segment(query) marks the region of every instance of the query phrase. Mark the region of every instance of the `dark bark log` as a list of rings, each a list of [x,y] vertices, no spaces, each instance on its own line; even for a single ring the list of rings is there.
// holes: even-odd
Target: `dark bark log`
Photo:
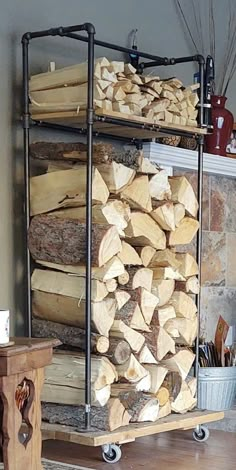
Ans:
[[[129,358],[131,354],[131,349],[129,344],[124,340],[117,338],[110,337],[109,340],[109,344],[110,342],[109,348],[106,354],[105,355],[113,364],[118,365],[124,364]]]

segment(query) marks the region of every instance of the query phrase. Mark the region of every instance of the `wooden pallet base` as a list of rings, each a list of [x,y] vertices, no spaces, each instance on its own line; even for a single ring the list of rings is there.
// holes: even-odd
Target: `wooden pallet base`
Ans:
[[[224,418],[224,412],[194,411],[181,415],[172,414],[154,423],[143,423],[135,424],[124,427],[112,432],[103,432],[103,431],[83,433],[77,432],[75,428],[67,426],[46,423],[42,422],[42,434],[44,440],[55,439],[94,447],[114,443],[121,443],[133,441],[137,438],[174,430],[180,430],[193,429],[198,425],[220,420]]]

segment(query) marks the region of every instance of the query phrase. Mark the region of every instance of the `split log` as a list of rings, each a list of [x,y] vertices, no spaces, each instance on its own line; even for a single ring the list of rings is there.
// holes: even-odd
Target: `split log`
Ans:
[[[129,344],[133,352],[139,352],[143,345],[145,341],[145,339],[143,335],[139,332],[135,330],[134,330],[128,326],[121,320],[115,320],[112,325],[110,331],[110,336],[120,338],[126,340]]]
[[[111,193],[118,194],[130,184],[131,184],[135,176],[135,170],[126,166],[121,163],[112,162],[110,165],[104,164],[97,165],[97,169],[102,177],[106,184],[108,189]],[[107,201],[101,201],[104,203]]]
[[[148,376],[149,376],[149,372],[140,364],[133,354],[131,354],[131,355],[127,362],[121,365],[117,365],[116,370],[117,368],[118,375],[120,379],[124,379],[129,382],[132,383],[136,383],[140,381],[142,379]]]
[[[102,282],[106,282],[117,277],[125,272],[124,266],[118,257],[119,256],[115,256],[106,263],[101,267],[92,267],[92,279],[97,280]],[[66,265],[37,260],[36,262],[41,265],[50,269],[62,271],[67,273],[76,274],[76,276],[84,278],[86,275],[86,270],[85,266],[71,265]]]
[[[189,388],[185,381],[184,383],[183,381],[180,392],[176,399],[171,404],[171,409],[176,413],[184,414],[185,413],[195,408],[197,404],[197,399],[193,397]]]
[[[175,281],[173,280],[161,280],[156,279],[158,280],[153,280],[152,287],[152,293],[158,297],[159,301],[158,307],[161,307],[168,303],[172,296],[175,288]]]
[[[168,248],[161,251],[157,251],[151,260],[151,261],[149,265],[150,268],[163,267],[171,267],[175,269],[177,269],[181,266],[181,261],[177,259],[175,252]]]
[[[113,431],[123,426],[127,426],[130,420],[130,416],[118,398],[113,398],[103,407],[91,407],[91,424],[93,428],[96,428],[101,431]],[[54,404],[42,403],[42,420],[48,422],[51,424],[60,424],[82,429],[84,425],[84,407],[80,406],[65,406]]]
[[[157,364],[157,361],[151,352],[149,348],[145,343],[144,345],[140,351],[136,355],[136,357],[140,363],[141,364]]]
[[[176,319],[173,318],[173,319],[168,320],[165,324],[165,329],[166,331],[172,338],[177,339],[180,337],[179,331],[177,326]]]
[[[176,203],[180,203],[184,205],[186,212],[193,217],[197,217],[198,207],[198,203],[193,189],[191,185],[185,176],[176,176],[169,178],[169,181],[172,193],[171,200]]]
[[[170,304],[174,306],[176,312],[176,316],[178,317],[182,317],[186,318],[190,320],[194,320],[196,316],[197,308],[196,304],[195,303],[190,296],[189,296],[183,292],[179,291],[175,291],[172,296],[169,302]]]
[[[132,300],[135,300],[139,305],[140,306],[143,317],[147,325],[151,325],[150,324],[152,320],[153,314],[159,302],[159,301],[158,297],[145,289],[141,287],[137,288],[137,289],[129,291]]]
[[[160,406],[159,410],[158,419],[164,418],[165,417],[171,414],[171,405],[169,400],[164,406]]]
[[[32,318],[32,329],[33,337],[40,338],[58,338],[63,345],[70,347],[74,347],[78,348],[83,351],[85,351],[86,343],[85,330],[75,327],[60,324],[60,323],[53,322],[36,318]],[[109,352],[109,349],[113,346],[109,346],[109,342],[108,338],[95,333],[91,333],[91,351],[94,353],[104,354]]]
[[[129,275],[129,279],[128,283],[125,284],[125,290],[130,291],[134,290],[140,287],[144,288],[148,291],[150,292],[152,287],[153,273],[151,269],[147,268],[146,268],[127,267],[126,269]]]
[[[174,204],[171,202],[163,202],[165,203],[160,202],[160,204],[153,204],[153,209],[150,215],[159,225],[163,230],[172,231],[176,230],[175,229],[175,221],[174,208]]]
[[[184,282],[185,281],[180,281],[176,282],[176,290],[179,291],[183,291],[183,292],[191,294],[195,294],[195,295],[199,294],[200,288],[199,281],[197,277],[195,276],[191,276]]]
[[[162,364],[167,367],[170,371],[177,372],[181,375],[182,379],[185,380],[193,364],[195,357],[195,355],[190,350],[186,349],[180,349],[176,354],[166,358],[162,360]]]
[[[185,215],[185,207],[184,205],[180,203],[176,203],[175,205],[174,203],[174,213],[175,225],[177,228],[184,217]]]
[[[115,320],[122,320],[126,325],[135,330],[144,331],[148,332],[149,331],[150,331],[144,320],[144,318],[137,302],[130,300],[117,312],[116,311]]]
[[[35,317],[42,319],[64,324],[70,326],[76,326],[83,329],[85,328],[86,319],[85,312],[85,301],[80,301],[78,304],[78,299],[38,291],[34,291],[33,294],[32,310]],[[92,331],[100,334],[100,335],[108,337],[109,332],[114,320],[116,309],[116,301],[112,298],[107,298],[100,302],[92,302],[92,318],[91,325]]]
[[[119,286],[123,286],[126,285],[129,281],[129,273],[125,270],[123,274],[122,272],[122,274],[118,276],[118,283],[121,285]]]
[[[171,190],[170,185],[168,179],[168,175],[166,171],[164,170],[160,170],[157,174],[152,177],[151,178],[149,182],[149,186],[151,197],[157,200],[161,201],[165,199],[170,199],[171,197]]]
[[[197,336],[198,326],[198,322],[196,314],[194,318],[190,320],[185,318],[176,318],[175,321],[175,325],[178,330],[179,334],[179,336],[176,341],[179,344],[183,344],[188,346],[192,346]]]
[[[159,410],[159,403],[157,399],[150,396],[141,392],[129,391],[131,392],[124,392],[119,395],[119,398],[127,411],[131,417],[130,422],[146,422],[150,421],[152,422],[156,421],[158,416]]]
[[[118,338],[114,338],[110,337],[109,342],[109,349],[105,352],[105,356],[114,364],[119,365],[123,364],[129,360],[131,354],[131,350],[130,346],[127,342],[123,340]]]
[[[31,277],[31,287],[33,291],[35,290],[70,297],[76,298],[80,300],[82,299],[85,300],[86,296],[86,281],[84,277],[77,277],[76,275],[72,275],[56,271],[47,270],[35,269]],[[93,279],[91,287],[91,297],[92,301],[97,302],[102,301],[108,294],[108,289],[105,283]],[[116,282],[115,279],[106,282],[110,282],[112,281]]]
[[[157,268],[152,268],[153,272],[153,278],[154,280],[159,279],[168,280],[185,281],[185,279],[179,272],[176,268],[168,267],[161,267]]]
[[[143,160],[138,170],[136,171],[139,173],[150,175],[152,175],[157,174],[159,170],[157,165],[153,163],[147,158],[143,158]]]
[[[33,218],[30,225],[28,237],[28,244],[32,257],[36,260],[48,261],[53,263],[77,265],[86,262],[86,225],[71,219],[61,219],[47,215],[41,215]],[[121,242],[117,230],[114,226],[97,225],[93,224],[92,233],[92,265],[100,267],[102,266],[121,250]]]
[[[121,261],[124,264],[122,265],[126,265],[135,266],[144,264],[142,262],[142,261],[137,252],[132,246],[124,241],[122,241],[122,248],[120,253],[118,253],[118,256]]]
[[[199,269],[196,261],[194,257],[188,253],[176,253],[176,258],[179,263],[180,261],[179,272],[186,278],[199,274]]]
[[[150,392],[154,394],[156,394],[162,385],[165,378],[169,370],[165,367],[158,365],[150,364],[146,364],[148,365],[145,365],[146,370],[148,371],[151,377],[151,383]]]
[[[197,381],[196,377],[187,377],[186,380],[186,382],[189,388],[193,398],[194,397],[196,396],[197,388]]]
[[[156,394],[156,397],[158,401],[160,406],[164,406],[167,402],[169,402],[170,395],[168,389],[162,386],[158,391]]]
[[[166,238],[164,233],[159,227],[157,223],[147,214],[137,212],[133,212],[127,228],[125,230],[125,234],[129,243],[134,246],[151,246],[156,249],[163,250],[166,248]]]
[[[69,353],[62,352],[64,354],[54,354],[51,364],[45,368],[45,380],[42,395],[42,401],[53,403],[73,405],[79,405],[84,403],[85,377],[85,356],[81,354]],[[102,356],[93,356],[91,362],[91,386],[93,394],[93,404],[99,406],[104,406],[110,398],[110,385],[119,378],[118,377],[115,366],[106,358]]]
[[[131,296],[130,295],[129,293],[122,290],[117,289],[114,294],[114,297],[116,301],[118,311],[129,301]]]
[[[140,210],[148,213],[152,211],[151,194],[150,196],[149,183],[148,176],[144,175],[138,177],[128,186],[121,192],[121,198],[128,202],[131,208]]]
[[[143,265],[146,267],[148,267],[156,251],[153,247],[149,246],[146,246],[142,247],[136,247],[136,250],[140,257]]]
[[[122,164],[133,170],[137,171],[142,163],[143,159],[143,151],[137,150],[132,148],[119,151],[117,149],[113,148],[112,154],[110,155],[109,160],[110,162],[114,161],[118,164]]]
[[[111,279],[105,282],[105,286],[108,292],[111,293],[115,292],[117,288],[118,284],[116,279],[112,278],[114,279]],[[92,287],[93,285],[93,280],[92,282]]]
[[[181,390],[182,384],[182,379],[178,372],[168,372],[165,377],[163,382],[163,386],[168,390],[171,402],[175,401]]]
[[[191,243],[199,228],[199,222],[196,220],[192,218],[188,217],[184,217],[177,228],[173,232],[169,232],[169,234],[168,241],[170,246],[182,245]]]
[[[164,327],[167,321],[170,319],[176,318],[176,315],[175,310],[173,306],[168,304],[164,306],[159,308],[158,306],[157,308],[154,312],[152,320],[152,325],[154,325]]]
[[[86,203],[86,166],[82,165],[79,169],[70,169],[62,171],[57,171],[33,177],[30,180],[30,190],[31,212],[31,216],[44,213],[65,207],[69,207],[84,206]],[[92,200],[93,204],[103,204],[107,202],[109,195],[109,191],[105,182],[98,170],[99,169],[93,169],[92,194]]]
[[[157,326],[153,327],[151,333],[143,333],[144,337],[145,337],[146,343],[150,350],[153,355],[157,361],[161,361],[166,355],[169,352],[175,354],[175,343],[174,341],[162,327],[155,327]]]

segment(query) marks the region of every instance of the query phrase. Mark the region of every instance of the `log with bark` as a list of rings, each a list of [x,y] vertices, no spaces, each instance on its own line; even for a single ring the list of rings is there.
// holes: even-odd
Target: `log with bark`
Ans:
[[[183,381],[182,384],[180,392],[176,398],[171,404],[171,409],[176,413],[184,414],[188,411],[190,411],[196,407],[197,403],[197,399],[193,397],[190,389],[185,381]]]
[[[131,349],[129,344],[124,340],[118,338],[114,338],[110,337],[109,340],[109,346],[108,350],[104,354],[112,363],[116,365],[120,365],[123,364],[129,360],[131,353]]]
[[[128,382],[132,383],[136,383],[140,382],[140,380],[145,378],[145,377],[149,376],[149,372],[148,371],[144,366],[140,364],[133,354],[131,354],[130,358],[123,364],[116,367],[118,374],[119,378]]]
[[[105,406],[101,407],[91,407],[91,425],[98,430],[103,431],[113,431],[123,426],[127,426],[130,420],[130,416],[118,398],[111,398]],[[60,424],[77,429],[82,429],[84,426],[84,406],[68,406],[49,403],[42,403],[42,420],[48,422],[51,424]]]
[[[33,218],[30,225],[28,236],[28,241],[29,249],[33,258],[37,260],[47,261],[55,263],[76,265],[85,263],[86,259],[86,225],[75,220],[69,219],[62,219],[49,215],[40,215]],[[93,224],[92,235],[92,266],[102,266],[121,250],[121,242],[116,227],[107,225],[97,225]]]
[[[110,336],[123,339],[127,341],[129,344],[133,352],[139,352],[144,344],[145,340],[144,335],[139,332],[133,329],[126,325],[123,321],[119,319],[120,320],[114,320],[110,330]]]
[[[143,317],[147,325],[150,325],[155,309],[159,303],[159,299],[158,297],[147,290],[141,287],[138,288],[133,290],[130,290],[129,292],[132,300],[136,301],[140,307]],[[148,331],[146,330],[143,328],[144,331]]]
[[[150,350],[153,355],[157,361],[161,361],[167,354],[169,352],[175,354],[175,342],[165,330],[164,328],[155,326],[152,329],[151,333],[143,333],[144,337],[145,337],[146,343]]]
[[[187,349],[180,349],[176,354],[168,356],[162,360],[162,364],[166,367],[171,371],[179,373],[183,380],[185,380],[193,364],[195,357],[195,356],[191,350]]]
[[[129,391],[120,393],[119,398],[121,402],[131,417],[130,422],[146,422],[150,421],[153,422],[157,420],[159,411],[159,403],[158,399],[146,394],[141,392]]]
[[[191,276],[186,281],[177,281],[175,287],[177,291],[182,291],[188,294],[195,294],[195,295],[199,294],[200,288],[199,281],[197,277],[195,276]]]
[[[178,372],[173,372],[173,371],[167,373],[163,381],[163,384],[164,388],[168,390],[170,399],[171,402],[175,401],[181,390],[182,384],[182,379]]]
[[[115,318],[115,320],[122,320],[126,325],[135,330],[144,331],[149,332],[150,331],[145,321],[139,306],[138,302],[130,300],[116,313]]]
[[[167,280],[157,279],[153,281],[152,286],[152,293],[158,297],[159,301],[158,307],[161,307],[167,304],[170,300],[173,294],[175,287],[175,281],[173,280]]]

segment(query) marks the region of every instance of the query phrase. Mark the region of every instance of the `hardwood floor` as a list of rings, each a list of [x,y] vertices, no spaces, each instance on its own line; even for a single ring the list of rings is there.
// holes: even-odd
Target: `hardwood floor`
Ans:
[[[100,448],[93,448],[56,441],[45,441],[43,447],[43,456],[46,458],[79,465],[97,470],[113,469],[111,470],[136,470],[145,468],[145,470],[235,470],[236,466],[236,434],[212,430],[209,440],[204,443],[198,443],[192,440],[192,431],[176,431],[139,439],[132,443],[126,444],[122,446],[122,458],[120,462],[111,466],[102,461]]]

